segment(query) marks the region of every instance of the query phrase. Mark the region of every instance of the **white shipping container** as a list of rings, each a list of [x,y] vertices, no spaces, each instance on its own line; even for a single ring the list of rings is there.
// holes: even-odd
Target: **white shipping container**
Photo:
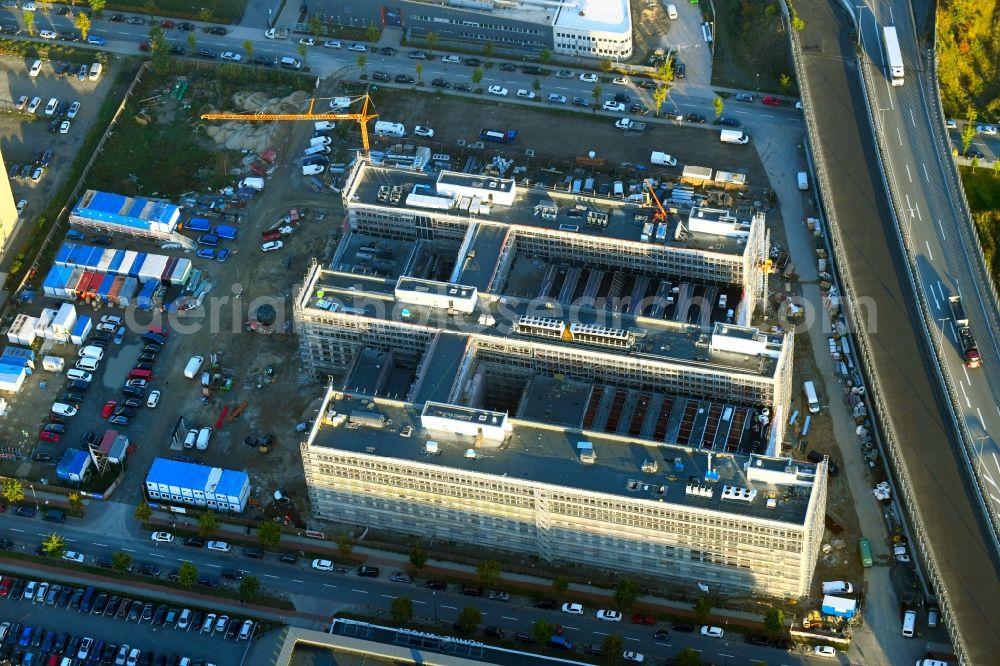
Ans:
[[[125,256],[116,274],[128,276],[133,265],[138,257],[138,253],[134,251],[126,251]]]
[[[116,251],[112,249],[109,249],[104,251],[95,268],[95,270],[102,272],[106,272],[114,257]]]
[[[77,321],[77,315],[75,307],[69,303],[63,303],[60,307],[52,321],[51,328],[54,332],[61,335],[65,335],[71,332]]]
[[[65,366],[65,361],[63,358],[55,356],[44,356],[42,360],[42,366],[44,370],[52,372],[62,372]]]

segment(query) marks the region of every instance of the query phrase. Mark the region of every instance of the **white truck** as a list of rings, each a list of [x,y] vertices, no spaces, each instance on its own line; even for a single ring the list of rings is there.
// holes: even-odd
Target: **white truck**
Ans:
[[[894,26],[885,26],[883,31],[885,50],[890,72],[891,84],[894,86],[902,86],[904,83],[904,66],[896,30]]]
[[[650,160],[651,164],[664,166],[677,166],[677,159],[668,154],[658,151],[651,152]]]
[[[62,372],[65,366],[65,361],[62,357],[50,356],[43,356],[42,365],[44,370],[52,372]]]
[[[852,594],[854,589],[851,583],[844,581],[824,581],[822,584],[822,590],[824,594]]]
[[[263,178],[257,177],[249,177],[240,181],[238,185],[240,189],[245,188],[249,188],[258,191],[262,191],[264,188],[265,182]]]
[[[621,118],[615,122],[615,127],[629,132],[644,132],[647,123],[635,121],[629,118]]]
[[[288,35],[287,29],[281,28],[273,28],[273,27],[266,30],[264,34],[266,39],[286,39]]]
[[[749,141],[749,136],[741,130],[724,130],[726,129],[720,131],[720,140],[725,143],[736,144],[747,144]]]
[[[374,128],[374,132],[376,136],[388,136],[398,138],[403,138],[406,134],[405,126],[403,124],[385,121],[376,121]]]

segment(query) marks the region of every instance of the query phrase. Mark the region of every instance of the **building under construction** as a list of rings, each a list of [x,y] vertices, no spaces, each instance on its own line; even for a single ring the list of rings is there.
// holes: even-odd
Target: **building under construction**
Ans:
[[[331,378],[321,417],[303,445],[303,460],[314,511],[332,519],[524,552],[549,560],[568,560],[648,574],[726,585],[728,590],[797,596],[807,593],[822,533],[825,498],[825,464],[805,465],[775,458],[788,416],[792,387],[792,333],[770,334],[749,325],[766,283],[764,216],[741,220],[722,210],[666,210],[645,197],[611,199],[524,188],[511,180],[445,172],[436,176],[371,166],[361,162],[343,189],[349,225],[329,267],[313,264],[293,304],[302,360],[309,372]]]

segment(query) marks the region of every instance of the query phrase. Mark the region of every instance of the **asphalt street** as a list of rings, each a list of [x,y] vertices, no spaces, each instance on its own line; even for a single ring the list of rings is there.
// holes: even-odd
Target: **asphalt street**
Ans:
[[[873,356],[875,374],[898,437],[904,465],[918,504],[907,508],[921,517],[932,538],[922,545],[932,556],[948,593],[952,614],[970,648],[971,663],[990,663],[1000,646],[1000,632],[989,616],[990,600],[1000,599],[1000,578],[988,531],[978,507],[966,471],[956,450],[957,443],[926,342],[915,323],[920,316],[908,283],[900,243],[879,171],[876,149],[855,64],[853,30],[848,15],[835,0],[799,7],[806,28],[803,33],[806,79],[803,83],[810,91],[821,144],[814,147],[825,164],[833,198],[825,203],[838,220],[844,254],[839,269],[852,277],[858,297],[871,299],[864,325]],[[903,47],[905,61],[911,69],[915,61],[910,27],[902,33],[908,35]],[[867,31],[864,44],[878,44]],[[896,182],[907,175],[896,169]],[[900,622],[898,618],[880,618],[884,622]],[[839,41],[829,40],[829,35],[840,35]],[[924,177],[922,168],[911,176]],[[916,132],[915,115],[909,125]],[[890,629],[876,625],[876,631]]]

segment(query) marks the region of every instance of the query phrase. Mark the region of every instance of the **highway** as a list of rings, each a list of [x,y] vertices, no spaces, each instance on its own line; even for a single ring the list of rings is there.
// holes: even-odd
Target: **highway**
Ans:
[[[234,589],[238,583],[220,578],[224,568],[236,569],[257,576],[266,591],[279,594],[293,601],[298,609],[325,617],[344,610],[387,617],[391,601],[399,596],[408,596],[414,602],[414,614],[423,621],[450,630],[461,607],[474,606],[482,612],[484,626],[499,626],[511,634],[516,631],[529,632],[539,617],[563,626],[564,636],[582,646],[599,643],[610,633],[620,633],[626,649],[640,651],[649,658],[665,658],[688,646],[699,651],[705,660],[730,660],[734,664],[758,661],[787,664],[808,664],[814,659],[802,649],[796,653],[745,644],[741,634],[732,633],[720,640],[674,631],[663,641],[653,640],[654,630],[669,628],[664,622],[652,627],[630,624],[627,618],[621,623],[598,620],[594,615],[597,608],[587,608],[585,615],[572,615],[533,607],[528,599],[513,597],[508,603],[461,595],[452,584],[446,592],[425,589],[422,579],[410,584],[389,581],[393,571],[383,568],[378,579],[360,577],[353,573],[322,572],[311,569],[307,558],[293,564],[279,562],[277,554],[269,553],[261,560],[246,558],[237,546],[226,554],[183,545],[178,537],[173,543],[153,543],[148,533],[131,529],[117,533],[114,539],[92,533],[91,528],[71,521],[56,527],[37,518],[25,518],[0,513],[0,536],[14,541],[16,550],[33,552],[45,536],[56,531],[66,539],[68,548],[84,554],[86,564],[93,566],[95,559],[121,550],[131,554],[134,564],[150,563],[160,567],[163,579],[183,561],[194,563],[200,575],[213,576]],[[289,616],[288,621],[295,625],[318,628],[314,620]],[[73,576],[70,568],[65,575]]]
[[[802,33],[805,76],[799,76],[811,99],[810,115],[819,133],[819,145],[813,146],[829,180],[827,211],[837,219],[842,250],[839,271],[851,279],[858,299],[866,299],[862,334],[868,338],[873,364],[867,370],[875,376],[898,439],[902,466],[916,501],[906,508],[920,518],[930,538],[922,545],[936,569],[949,600],[951,618],[958,624],[971,664],[992,663],[1000,647],[1000,631],[991,616],[995,600],[1000,598],[1000,571],[989,525],[984,519],[963,460],[928,343],[919,324],[920,315],[907,274],[901,244],[879,170],[878,155],[855,59],[855,35],[849,15],[837,0],[797,5],[806,27]],[[913,234],[920,279],[937,316],[948,316],[944,296],[961,291],[969,307],[979,301],[979,291],[970,276],[971,261],[954,214],[944,215],[951,203],[944,181],[944,162],[932,147],[938,130],[929,123],[925,90],[920,83],[910,14],[879,5],[872,13],[862,10],[863,44],[873,63],[873,72],[893,173],[892,183],[908,214],[900,220]],[[968,398],[962,417],[975,416],[980,425],[1000,423],[991,379],[998,353],[981,306],[969,312],[986,359],[985,369],[964,371],[949,325],[944,321],[948,364]],[[887,88],[882,70],[881,47],[873,16],[882,21],[897,23],[909,79],[903,88]]]

